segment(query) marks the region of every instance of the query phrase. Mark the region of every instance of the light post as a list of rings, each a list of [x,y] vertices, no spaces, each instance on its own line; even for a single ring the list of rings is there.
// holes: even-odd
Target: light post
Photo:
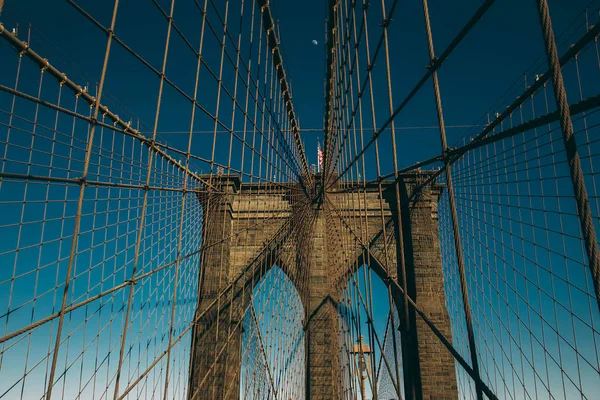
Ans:
[[[356,345],[354,345],[353,349],[350,353],[357,357],[357,363],[358,367],[356,371],[356,374],[359,380],[360,385],[361,397],[362,400],[366,400],[365,385],[365,380],[370,376],[371,356],[373,353],[372,349],[368,345],[363,342],[363,335],[358,340]]]

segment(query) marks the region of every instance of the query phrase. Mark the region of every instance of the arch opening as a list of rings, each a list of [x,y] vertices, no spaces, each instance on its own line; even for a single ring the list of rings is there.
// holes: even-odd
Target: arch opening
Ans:
[[[273,265],[253,288],[251,302],[243,318],[243,327],[241,353],[240,388],[240,399],[293,399],[305,397],[305,337],[303,326],[305,312],[301,298],[291,279],[278,265]]]
[[[401,342],[399,328],[399,318],[396,307],[388,288],[376,271],[363,263],[349,278],[339,298],[337,308],[339,317],[341,370],[340,377],[343,390],[348,393],[356,393],[359,399],[369,399],[373,398],[390,399],[404,398],[404,385]]]

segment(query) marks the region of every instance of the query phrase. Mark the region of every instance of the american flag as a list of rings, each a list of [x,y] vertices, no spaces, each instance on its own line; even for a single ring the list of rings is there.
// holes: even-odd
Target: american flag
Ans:
[[[318,143],[317,155],[318,161],[318,167],[319,171],[321,170],[323,162],[323,154],[322,150],[320,146],[320,143]]]

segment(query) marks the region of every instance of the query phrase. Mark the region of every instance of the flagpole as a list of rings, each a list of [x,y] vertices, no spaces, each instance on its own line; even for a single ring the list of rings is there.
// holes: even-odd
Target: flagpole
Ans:
[[[320,146],[320,142],[321,141],[317,140],[317,172],[321,172],[322,154],[322,152]]]

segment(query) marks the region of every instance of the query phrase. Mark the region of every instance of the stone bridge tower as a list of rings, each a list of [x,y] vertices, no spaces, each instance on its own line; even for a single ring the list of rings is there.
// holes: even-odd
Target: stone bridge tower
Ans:
[[[254,286],[275,263],[286,273],[300,293],[305,311],[304,323],[306,351],[306,399],[341,399],[341,389],[337,302],[358,265],[368,264],[392,290],[401,323],[400,327],[404,376],[404,387],[407,399],[456,399],[458,395],[453,357],[411,308],[406,315],[402,295],[395,287],[405,287],[396,254],[401,247],[405,253],[408,291],[419,307],[447,338],[451,339],[450,320],[446,309],[437,219],[437,203],[442,189],[441,185],[428,185],[416,192],[415,186],[430,176],[427,171],[403,176],[400,184],[401,210],[397,209],[394,182],[382,182],[381,195],[377,183],[351,197],[334,187],[323,195],[322,200],[311,204],[298,204],[292,192],[300,190],[296,184],[280,185],[286,189],[241,183],[238,177],[230,176],[211,177],[221,189],[220,194],[200,199],[204,209],[204,243],[197,315],[198,322],[193,331],[190,376],[190,398],[238,399],[240,391],[240,381],[242,330],[241,321]],[[359,220],[370,250],[369,254],[357,244],[357,238],[360,234]],[[388,228],[385,236],[382,231],[382,223]],[[401,245],[397,240],[398,236],[404,238]]]

